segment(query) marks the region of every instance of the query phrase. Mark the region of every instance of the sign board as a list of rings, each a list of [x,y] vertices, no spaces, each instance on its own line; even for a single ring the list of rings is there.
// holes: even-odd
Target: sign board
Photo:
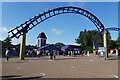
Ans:
[[[98,47],[98,56],[105,56],[106,54],[106,48],[104,47]]]

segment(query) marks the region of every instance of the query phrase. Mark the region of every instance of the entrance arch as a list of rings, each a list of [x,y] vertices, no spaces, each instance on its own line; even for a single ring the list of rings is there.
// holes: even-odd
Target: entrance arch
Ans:
[[[20,59],[24,59],[24,54],[23,56],[25,47],[26,39],[26,33],[37,25],[54,16],[62,14],[69,13],[80,14],[86,17],[90,20],[91,20],[98,30],[99,31],[101,32],[102,31],[105,29],[104,26],[98,18],[94,15],[88,11],[78,7],[68,6],[66,7],[60,7],[49,10],[42,13],[38,15],[33,18],[31,18],[27,21],[26,21],[22,24],[13,29],[8,32],[9,33],[11,38],[15,38],[14,37],[18,38],[22,35],[21,43],[20,52],[20,57],[21,55]]]
[[[102,37],[100,34],[105,31],[120,31],[120,28],[112,27],[110,28],[106,28],[106,29],[99,32],[95,35],[93,45],[94,43],[94,48],[97,49],[98,49],[97,40],[98,36]]]
[[[61,7],[50,10],[49,10],[38,15],[33,18],[31,18],[27,21],[26,21],[20,25],[13,29],[8,32],[8,33],[12,35],[9,37],[14,38],[14,37],[19,38],[22,34],[22,32],[26,32],[26,33],[34,27],[44,21],[54,16],[62,14],[69,13],[80,14],[86,17],[90,20],[92,21],[99,31],[100,31],[104,30],[104,26],[98,18],[94,15],[86,10],[83,9],[78,7],[69,6],[65,7]]]

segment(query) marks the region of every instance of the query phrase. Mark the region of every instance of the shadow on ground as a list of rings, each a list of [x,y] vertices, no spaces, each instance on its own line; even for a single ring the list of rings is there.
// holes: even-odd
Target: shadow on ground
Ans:
[[[37,79],[38,80],[42,78],[44,76],[40,76],[30,77],[22,77],[22,75],[9,75],[5,76],[0,76],[1,80],[36,80]]]
[[[107,59],[110,60],[120,60],[120,57],[116,56],[118,57],[114,56],[111,56]]]
[[[74,57],[72,58],[57,58],[54,60],[71,60],[75,59],[79,59],[81,58]]]
[[[60,58],[59,57],[56,57],[56,59],[55,60],[71,60],[71,59],[81,59],[79,57],[76,56],[76,57],[67,57],[68,56],[60,57]],[[27,58],[24,61],[29,61],[29,60],[32,61],[32,60],[52,60],[52,59],[50,59],[49,57]],[[22,62],[17,62],[17,63],[22,63]],[[53,60],[54,60],[54,59]]]

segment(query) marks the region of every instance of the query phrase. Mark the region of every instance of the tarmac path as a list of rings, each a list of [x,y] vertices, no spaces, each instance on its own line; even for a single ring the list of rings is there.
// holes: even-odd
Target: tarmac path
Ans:
[[[37,58],[25,58],[25,60],[20,60],[17,58],[12,58],[8,61],[6,61],[4,57],[2,60],[2,77],[6,79],[15,78],[48,78],[118,78],[118,60],[115,56],[109,60],[100,59],[96,56],[90,55],[89,57],[85,56],[81,57],[83,56],[71,57],[73,56],[57,56],[57,58],[58,59],[54,60],[49,59],[49,56]]]

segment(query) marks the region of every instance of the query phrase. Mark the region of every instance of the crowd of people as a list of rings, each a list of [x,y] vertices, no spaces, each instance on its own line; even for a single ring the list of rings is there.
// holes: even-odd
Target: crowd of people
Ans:
[[[56,56],[60,54],[61,54],[61,53],[60,51],[54,50],[43,50],[41,51],[37,49],[26,49],[25,52],[25,57],[35,57],[46,56],[50,56],[50,59],[56,59]],[[13,56],[15,56],[19,57],[19,51],[17,50],[12,50],[8,48],[4,49],[6,50],[5,53],[6,60],[9,61],[9,58]],[[80,52],[80,55],[85,56],[89,56],[89,51],[84,50]],[[77,55],[79,55],[77,51],[72,51],[72,55],[75,57]],[[62,53],[65,57],[65,55],[69,55],[68,50],[67,53]]]

